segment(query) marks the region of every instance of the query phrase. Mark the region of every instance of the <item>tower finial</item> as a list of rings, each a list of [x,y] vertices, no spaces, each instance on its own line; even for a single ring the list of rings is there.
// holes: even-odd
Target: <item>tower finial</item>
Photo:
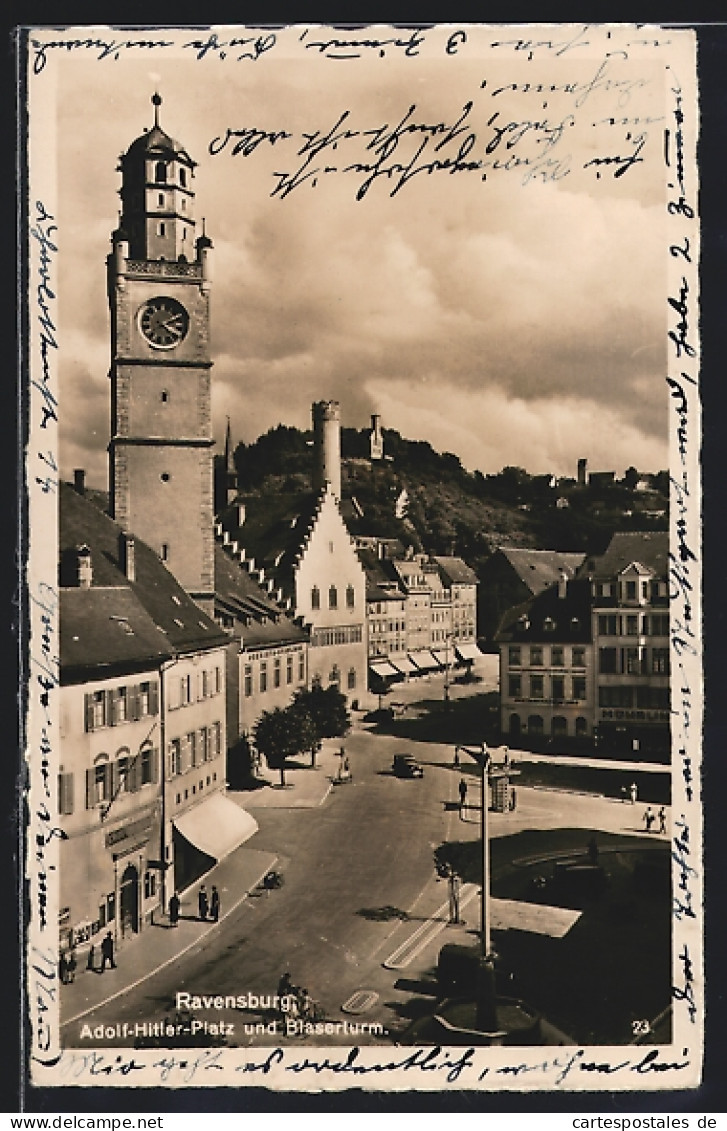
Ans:
[[[155,91],[151,100],[154,107],[154,124],[157,129],[159,126],[159,108],[162,103],[162,99],[158,91]]]

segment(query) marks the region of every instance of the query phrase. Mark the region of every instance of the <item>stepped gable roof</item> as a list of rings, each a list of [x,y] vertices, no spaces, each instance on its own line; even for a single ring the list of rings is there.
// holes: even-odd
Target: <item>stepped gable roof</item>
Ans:
[[[585,554],[581,553],[529,549],[512,547],[501,547],[499,553],[504,556],[523,583],[535,594],[547,588],[559,579],[560,570],[565,569],[572,578],[585,558]]]
[[[216,605],[225,613],[235,619],[231,634],[247,648],[268,645],[302,641],[307,639],[307,633],[282,611],[238,562],[218,543],[215,547],[215,565]]]
[[[292,596],[295,564],[307,536],[312,529],[324,496],[323,492],[283,493],[260,496],[240,496],[236,502],[221,512],[219,519],[223,530],[244,550],[247,559],[253,558],[256,569],[263,568],[287,594]],[[244,504],[245,514],[243,525],[238,522],[238,504]]]
[[[494,639],[499,643],[561,643],[584,644],[591,642],[591,601],[590,586],[587,580],[568,581],[565,597],[559,597],[557,584],[504,612]]]
[[[439,568],[442,579],[450,584],[459,584],[474,585],[478,584],[478,577],[474,570],[459,557],[447,556],[431,556],[433,560]]]
[[[620,573],[632,563],[638,563],[656,576],[665,577],[668,571],[669,536],[668,531],[650,531],[646,532],[614,532],[608,547],[602,555],[589,555],[583,563],[579,576],[612,577]]]
[[[109,631],[117,624],[127,621],[140,642],[140,656],[160,656],[204,650],[224,644],[228,639],[211,618],[203,612],[166,568],[154,551],[135,536],[135,581],[128,581],[120,561],[122,529],[90,499],[80,495],[69,484],[61,484],[59,534],[59,579],[66,613],[61,636],[61,668],[82,666],[87,669],[98,663],[128,663],[132,640],[125,630]],[[88,589],[78,587],[77,574],[78,548],[86,545],[91,553],[92,583]],[[158,647],[151,646],[156,633]]]

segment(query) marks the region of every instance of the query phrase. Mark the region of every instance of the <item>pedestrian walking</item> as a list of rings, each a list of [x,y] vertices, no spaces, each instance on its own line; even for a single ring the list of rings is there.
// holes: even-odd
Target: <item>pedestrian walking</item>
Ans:
[[[102,958],[100,970],[102,974],[105,970],[107,961],[111,969],[115,969],[116,965],[114,957],[114,941],[111,933],[109,930],[104,937],[101,944],[101,950]]]
[[[662,805],[659,810],[658,814],[659,824],[659,834],[666,834],[666,814],[664,806]]]
[[[646,832],[650,834],[652,826],[657,818],[656,817],[651,807],[652,806],[648,806],[644,814],[644,820],[646,828]]]
[[[345,780],[352,781],[352,773],[350,763],[348,756],[345,756],[342,763],[343,769],[343,775]]]
[[[95,967],[95,949],[94,945],[91,945],[88,953],[87,960],[87,965],[86,967],[88,971],[94,971]]]
[[[211,918],[214,922],[218,922],[220,911],[220,898],[218,890],[215,885],[212,888],[210,903],[210,914]]]
[[[73,983],[75,980],[75,975],[77,967],[77,963],[74,950],[71,950],[68,956],[66,964],[66,979],[67,983]]]
[[[209,907],[208,896],[204,883],[200,888],[198,895],[198,906],[199,918],[204,921],[207,919]]]
[[[169,902],[169,911],[170,927],[177,927],[179,919],[181,905],[179,897],[176,891],[172,895]]]
[[[447,865],[447,870],[449,905],[449,924],[460,924],[459,905],[460,878],[457,872],[453,869],[451,865]]]
[[[460,809],[462,809],[465,807],[467,792],[467,784],[464,778],[460,778],[459,787]]]
[[[460,764],[459,751],[458,747],[455,747],[453,762],[453,766],[455,770],[459,770]]]
[[[630,801],[632,805],[636,803],[638,796],[638,791],[636,783],[632,783],[629,788]]]

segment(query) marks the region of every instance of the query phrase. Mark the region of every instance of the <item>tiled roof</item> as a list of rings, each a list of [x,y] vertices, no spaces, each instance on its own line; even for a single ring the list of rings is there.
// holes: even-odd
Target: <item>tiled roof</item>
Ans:
[[[215,545],[215,576],[216,606],[219,611],[233,618],[232,635],[241,641],[246,648],[278,643],[303,641],[307,639],[307,633],[288,616],[284,614],[240,564],[220,545]]]
[[[61,637],[61,674],[100,664],[129,664],[136,647],[139,659],[208,649],[226,643],[227,637],[188,595],[152,550],[138,538],[134,537],[135,581],[128,581],[120,561],[122,529],[92,501],[80,495],[70,485],[62,484],[60,494],[59,535],[59,576],[64,610]],[[91,588],[78,587],[78,548],[86,545],[90,552],[92,575]],[[133,636],[123,629],[123,622],[129,623]]]
[[[559,597],[557,584],[510,609],[503,615],[495,638],[497,642],[588,643],[591,639],[591,601],[590,586],[587,581],[576,580],[568,583],[565,596]]]
[[[314,493],[282,494],[240,497],[238,502],[222,511],[218,519],[224,532],[244,550],[248,560],[253,558],[256,569],[264,568],[266,576],[272,576],[287,595],[292,597],[295,561],[314,522],[322,495]],[[245,506],[244,524],[238,522],[238,504]]]
[[[478,578],[474,570],[459,557],[445,556],[433,556],[432,560],[437,564],[444,581],[450,584],[461,584],[474,585],[478,583]]]
[[[505,557],[522,582],[535,594],[547,588],[558,580],[561,569],[565,569],[569,577],[573,577],[586,556],[582,553],[503,547],[498,552]]]
[[[632,563],[638,563],[660,577],[666,576],[668,568],[669,535],[667,531],[653,531],[649,532],[615,532],[605,552],[597,556],[589,556],[584,562],[579,572],[581,576],[612,577],[620,573]]]

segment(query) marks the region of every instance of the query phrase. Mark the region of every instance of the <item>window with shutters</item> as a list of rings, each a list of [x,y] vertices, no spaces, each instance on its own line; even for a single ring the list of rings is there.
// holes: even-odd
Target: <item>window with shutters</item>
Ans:
[[[73,789],[74,779],[72,773],[64,772],[58,773],[58,801],[59,811],[61,815],[68,815],[72,814],[74,809],[73,800]]]
[[[210,758],[214,759],[220,755],[221,751],[221,723],[218,721],[211,726],[210,753]]]
[[[274,662],[273,677],[273,683],[275,688],[279,688],[281,685],[281,662],[280,658],[275,658]]]
[[[298,678],[299,682],[303,682],[305,679],[305,671],[306,667],[305,660],[305,654],[302,650],[299,655],[298,672]]]
[[[182,773],[182,762],[181,743],[180,739],[175,738],[170,741],[169,746],[169,765],[170,777],[177,776]]]
[[[246,664],[244,667],[244,693],[245,697],[251,697],[253,693],[253,686],[252,665]]]
[[[214,688],[216,694],[220,693],[222,689],[222,674],[220,666],[216,666],[214,670]]]
[[[293,656],[289,653],[286,658],[286,680],[287,684],[292,684],[293,680]]]
[[[112,700],[113,723],[116,724],[126,722],[128,715],[127,689],[125,686],[115,689]]]
[[[260,673],[259,677],[260,681],[260,692],[264,694],[267,690],[268,682],[267,665],[267,661],[261,661],[260,668]]]
[[[90,732],[106,725],[106,696],[104,691],[100,690],[86,694],[85,699],[86,713],[85,728],[86,732]]]
[[[200,762],[205,762],[209,760],[210,756],[210,750],[209,733],[208,728],[202,727],[199,731],[199,742]]]
[[[151,784],[155,782],[156,778],[155,751],[153,747],[147,744],[142,746],[139,757],[140,765],[140,775],[141,785]]]
[[[131,787],[130,775],[131,769],[131,758],[127,755],[122,755],[116,759],[117,783],[117,788],[118,792],[131,792]]]
[[[191,768],[196,768],[199,762],[199,751],[196,731],[190,731],[185,737],[185,748],[187,755],[184,769]]]
[[[112,783],[112,769],[107,754],[100,754],[95,760],[94,765],[86,773],[86,808],[91,809],[110,800]]]

